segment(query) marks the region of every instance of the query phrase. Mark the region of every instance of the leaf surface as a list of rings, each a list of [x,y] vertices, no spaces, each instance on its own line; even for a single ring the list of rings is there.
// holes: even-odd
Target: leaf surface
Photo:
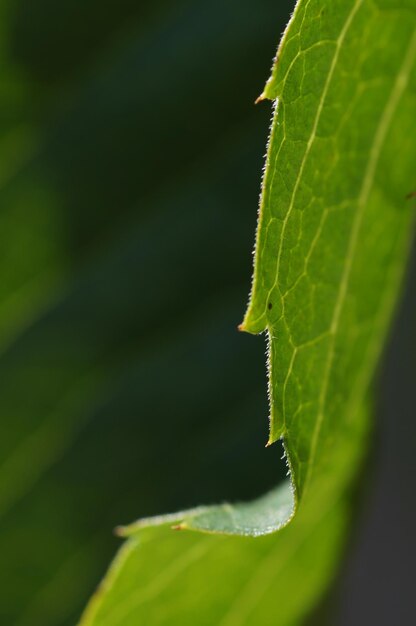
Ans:
[[[283,437],[293,484],[285,483],[251,504],[221,505],[139,522],[121,532],[129,537],[81,621],[82,626],[108,626],[150,624],[292,625],[301,621],[326,587],[336,567],[349,515],[349,490],[360,463],[368,429],[371,388],[400,287],[413,230],[413,209],[406,197],[414,187],[415,146],[412,137],[415,107],[416,7],[412,0],[398,6],[392,1],[339,0],[329,3],[318,0],[300,0],[282,41],[270,79],[262,96],[276,101],[261,198],[252,297],[241,328],[252,333],[267,332],[270,356],[270,444]]]

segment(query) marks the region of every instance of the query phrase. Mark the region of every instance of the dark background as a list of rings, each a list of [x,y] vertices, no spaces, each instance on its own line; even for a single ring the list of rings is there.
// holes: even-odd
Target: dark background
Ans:
[[[273,486],[286,471],[277,446],[267,449],[267,407],[264,339],[236,333],[249,294],[257,202],[272,105],[252,106],[268,76],[275,50],[293,3],[267,0],[157,1],[13,0],[0,6],[0,153],[2,168],[0,175],[0,623],[9,626],[63,626],[73,624],[120,544],[111,534],[113,527],[136,518],[211,502],[252,498]],[[322,608],[330,625],[411,623],[415,512],[412,490],[416,433],[410,399],[413,395],[415,294],[410,288],[386,359],[373,447],[344,570]]]

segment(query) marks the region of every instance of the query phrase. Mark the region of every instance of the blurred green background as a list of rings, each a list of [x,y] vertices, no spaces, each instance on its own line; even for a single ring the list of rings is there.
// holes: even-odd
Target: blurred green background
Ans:
[[[135,518],[223,500],[249,499],[273,487],[286,471],[278,445],[267,450],[267,407],[264,339],[237,334],[249,293],[260,178],[271,111],[270,102],[254,107],[294,1],[238,0],[152,0],[59,0],[2,0],[0,6],[0,387],[0,624],[6,626],[73,626],[118,547],[112,528]]]
[[[267,434],[265,340],[239,334],[235,328],[242,318],[249,293],[257,204],[271,105],[253,106],[264,84],[291,4],[262,0],[201,1],[63,0],[12,1],[1,3],[0,264],[0,417],[0,552],[1,556],[0,623],[6,626],[59,626],[73,624],[121,542],[112,536],[113,527],[136,518],[215,501],[251,498],[274,486],[285,469],[278,449],[264,450]]]

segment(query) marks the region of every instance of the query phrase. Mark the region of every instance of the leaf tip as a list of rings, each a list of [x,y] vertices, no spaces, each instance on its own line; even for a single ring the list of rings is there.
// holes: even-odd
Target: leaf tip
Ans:
[[[118,526],[116,527],[115,527],[113,532],[115,536],[120,537],[125,537],[127,533],[127,530],[125,526]]]
[[[254,102],[255,106],[266,99],[266,94],[265,96],[264,90],[256,99]]]

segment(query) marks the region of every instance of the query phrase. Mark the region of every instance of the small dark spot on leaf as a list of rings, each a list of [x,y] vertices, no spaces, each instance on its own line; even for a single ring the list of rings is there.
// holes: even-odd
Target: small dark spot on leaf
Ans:
[[[272,302],[269,302],[268,304],[268,308],[269,310],[272,309]]]

